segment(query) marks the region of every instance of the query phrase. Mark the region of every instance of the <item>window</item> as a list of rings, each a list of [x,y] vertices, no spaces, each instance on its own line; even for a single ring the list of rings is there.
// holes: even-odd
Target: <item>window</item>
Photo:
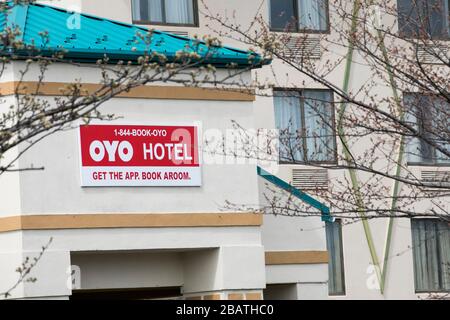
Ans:
[[[450,292],[450,228],[449,223],[435,219],[412,219],[412,238],[416,292]]]
[[[342,234],[342,225],[340,220],[336,220],[335,222],[326,222],[326,226],[327,248],[329,255],[329,260],[328,264],[329,272],[329,295],[345,295],[345,287],[344,264],[343,257]]]
[[[328,0],[270,0],[270,25],[272,30],[277,31],[289,31],[300,32],[304,31],[317,32],[327,32],[329,28],[328,9]]]
[[[409,164],[431,165],[450,165],[450,158],[428,142],[429,141],[443,149],[450,151],[450,104],[437,97],[413,93],[408,93],[404,95],[404,104],[408,110],[407,115],[408,122],[411,123],[423,138],[411,138],[408,144],[407,152]]]
[[[399,31],[402,36],[416,38],[423,38],[446,39],[450,38],[449,9],[449,0],[398,0],[398,17]]]
[[[187,26],[194,26],[197,24],[196,20],[197,4],[196,0],[133,0],[132,4],[133,6],[133,23],[152,24],[178,25]]]
[[[281,163],[336,163],[336,142],[334,132],[334,118],[333,95],[331,91],[327,90],[304,90],[300,91],[288,90],[275,90],[274,95],[275,117],[277,129],[280,131],[279,150]]]

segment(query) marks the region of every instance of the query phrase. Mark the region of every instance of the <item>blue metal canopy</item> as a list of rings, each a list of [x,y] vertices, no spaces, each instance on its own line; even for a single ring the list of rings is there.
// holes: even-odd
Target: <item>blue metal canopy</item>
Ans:
[[[208,46],[202,41],[154,30],[152,36],[146,40],[149,31],[146,27],[119,22],[85,14],[71,12],[51,6],[39,4],[31,4],[25,5],[15,4],[8,13],[0,13],[0,26],[3,33],[7,27],[20,29],[20,33],[17,37],[28,49],[19,50],[10,48],[4,43],[0,43],[0,49],[11,54],[51,56],[59,52],[63,53],[64,58],[79,62],[95,62],[106,57],[113,63],[120,61],[130,61],[135,62],[144,55],[160,54],[165,56],[169,62],[177,62],[177,54],[181,51],[188,53],[196,52],[197,61],[203,64],[209,64],[219,67],[224,67],[232,65],[239,67],[259,67],[264,64],[269,64],[270,60],[263,61],[260,55],[253,52],[220,46]],[[76,25],[71,24],[72,19],[77,19]]]

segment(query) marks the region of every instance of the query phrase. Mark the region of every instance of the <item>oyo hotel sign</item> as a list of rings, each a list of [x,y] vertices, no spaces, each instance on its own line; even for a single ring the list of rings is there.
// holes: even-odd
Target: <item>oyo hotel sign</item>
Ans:
[[[83,187],[127,187],[132,186],[147,187],[154,187],[165,186],[170,187],[201,186],[201,168],[199,162],[198,131],[197,126],[152,126],[118,125],[82,125],[79,129],[81,156],[81,183]]]

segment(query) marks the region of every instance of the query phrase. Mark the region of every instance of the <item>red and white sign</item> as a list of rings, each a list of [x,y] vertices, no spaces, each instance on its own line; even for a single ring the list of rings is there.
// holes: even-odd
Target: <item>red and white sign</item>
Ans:
[[[145,126],[123,125],[84,125],[80,127],[81,165],[81,184],[85,187],[134,186],[201,186],[201,170],[199,162],[198,135],[198,129],[194,126]]]

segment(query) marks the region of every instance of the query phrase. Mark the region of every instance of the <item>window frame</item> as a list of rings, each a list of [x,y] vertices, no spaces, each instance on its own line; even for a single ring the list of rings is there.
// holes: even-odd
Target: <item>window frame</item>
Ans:
[[[343,240],[342,223],[342,219],[335,219],[335,221],[333,222],[326,222],[329,223],[338,223],[339,225],[339,241],[340,249],[341,249],[339,253],[340,257],[342,272],[342,278],[343,290],[344,291],[331,293],[328,287],[328,295],[331,297],[339,297],[346,296],[347,294],[346,278],[345,274],[345,270],[344,249]],[[328,248],[327,246],[327,250],[328,252]]]
[[[448,162],[441,163],[443,162],[437,162],[436,159],[436,155],[437,149],[433,146],[428,146],[432,149],[433,157],[432,162],[423,162],[409,161],[409,156],[408,152],[406,152],[407,160],[407,166],[424,167],[442,167],[440,168],[450,167],[450,160],[448,160]],[[424,96],[429,96],[431,95],[419,92],[403,92],[403,104],[404,104],[406,108],[410,108],[405,102],[405,98],[407,95]],[[424,127],[422,123],[416,123],[415,125],[419,126],[420,128]]]
[[[190,27],[194,28],[199,27],[199,17],[198,4],[198,0],[191,0],[193,3],[193,18],[194,22],[193,24],[177,23],[170,23],[164,22],[166,19],[166,9],[165,2],[166,1],[162,0],[162,14],[163,22],[155,22],[144,20],[135,20],[133,15],[134,9],[134,2],[135,1],[131,0],[132,18],[132,24],[145,25],[170,26],[177,27]]]
[[[422,37],[419,35],[410,35],[403,32],[403,28],[400,27],[399,9],[398,11],[399,6],[398,3],[403,0],[397,0],[396,2],[397,22],[398,34],[401,38],[408,39],[415,39],[413,40],[422,39],[432,40],[443,41],[450,41],[450,30],[447,30],[447,35],[433,36],[428,37],[426,38]],[[447,24],[450,24],[450,1],[448,0],[442,0],[442,5],[446,1],[448,1],[449,9],[448,8],[449,11],[447,15],[446,14],[447,20]]]
[[[412,252],[414,279],[414,289],[416,294],[428,294],[432,293],[439,294],[443,294],[450,293],[450,289],[436,290],[418,290],[416,280],[416,274],[417,272],[416,267],[415,256],[414,251]],[[436,218],[412,218],[411,221],[411,238],[412,250],[415,250],[415,247],[413,243],[413,221],[442,221]],[[437,255],[440,261],[442,259],[438,251]],[[442,270],[440,268],[440,274],[438,275],[442,276],[441,275]],[[435,230],[437,230],[437,226],[435,226]]]
[[[321,89],[308,88],[304,88],[300,89],[296,88],[282,88],[274,87],[273,90],[273,97],[275,97],[275,92],[295,92],[299,94],[300,104],[300,110],[302,118],[301,121],[302,128],[298,128],[302,130],[306,127],[304,108],[304,99],[303,92],[307,90],[316,91],[321,91],[330,92],[332,97],[332,102],[330,102],[331,108],[332,108],[331,113],[332,128],[334,136],[333,137],[333,161],[303,161],[305,160],[297,161],[294,160],[290,161],[282,161],[279,156],[278,163],[282,165],[334,165],[338,164],[338,158],[336,126],[336,108],[334,102],[334,93],[332,90],[320,88]],[[302,137],[302,144],[306,149],[302,151],[307,151],[306,137]],[[273,102],[274,110],[274,115],[275,117],[276,106]]]
[[[272,15],[271,4],[273,0],[270,0],[268,6],[269,4],[269,30],[272,32],[277,32],[305,34],[330,34],[331,31],[330,20],[329,0],[325,0],[326,2],[326,29],[324,30],[305,29],[301,29],[299,28],[298,5],[298,0],[292,0],[290,1],[294,1],[294,9],[296,21],[295,28],[295,30],[273,28],[271,23],[272,19]]]

